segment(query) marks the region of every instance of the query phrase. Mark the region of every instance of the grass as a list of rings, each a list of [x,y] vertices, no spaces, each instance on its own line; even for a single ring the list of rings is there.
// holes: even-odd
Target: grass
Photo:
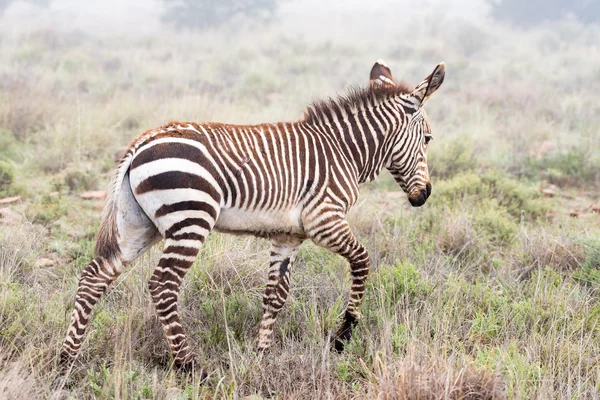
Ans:
[[[568,213],[596,201],[600,180],[600,114],[596,40],[599,28],[566,21],[549,28],[516,31],[483,19],[456,23],[452,16],[440,16],[446,28],[423,23],[429,14],[414,14],[414,21],[398,25],[390,13],[382,14],[378,40],[372,38],[371,26],[354,17],[356,31],[341,35],[334,20],[306,27],[284,15],[281,22],[253,30],[161,33],[102,34],[49,23],[62,16],[51,10],[33,28],[0,23],[0,194],[21,196],[24,202],[9,207],[26,218],[11,225],[0,222],[0,397],[11,398],[322,398],[459,399],[476,398],[597,398],[600,390],[600,227],[598,215],[587,212],[574,219]],[[183,284],[181,314],[193,348],[210,375],[204,386],[169,369],[170,353],[153,309],[146,283],[160,254],[154,248],[124,273],[97,307],[81,356],[66,380],[58,375],[57,355],[67,328],[79,274],[92,255],[101,204],[79,198],[80,191],[106,188],[116,155],[138,132],[172,119],[253,122],[298,119],[307,103],[365,81],[371,64],[384,57],[396,75],[418,83],[439,60],[448,63],[448,80],[427,106],[435,139],[429,151],[434,193],[423,208],[413,210],[387,172],[364,189],[349,218],[356,234],[369,250],[373,263],[360,323],[344,354],[330,353],[327,339],[335,331],[346,301],[349,284],[347,264],[342,259],[306,242],[293,269],[291,295],[276,324],[274,350],[260,357],[254,350],[268,265],[268,243],[257,239],[212,234]],[[549,184],[558,185],[556,197],[545,198],[542,191]],[[584,69],[578,61],[584,54],[588,62]]]

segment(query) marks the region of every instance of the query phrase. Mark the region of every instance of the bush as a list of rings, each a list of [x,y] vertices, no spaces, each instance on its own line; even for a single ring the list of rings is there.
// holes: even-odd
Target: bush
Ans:
[[[389,308],[393,308],[396,304],[404,299],[409,302],[416,298],[427,294],[432,290],[431,286],[421,277],[419,272],[415,266],[409,263],[397,262],[396,266],[381,266],[377,278],[373,278],[373,284],[378,286],[376,289],[382,290]]]
[[[443,181],[436,184],[436,194],[433,198],[434,201],[450,202],[463,201],[470,199],[480,203],[493,201],[515,219],[520,220],[523,212],[532,218],[539,218],[547,212],[547,206],[543,200],[540,191],[498,172],[492,171],[479,175],[470,173],[459,176],[447,181]]]
[[[493,206],[480,211],[476,215],[474,224],[477,231],[482,233],[485,235],[489,242],[499,245],[510,243],[516,235],[518,230],[518,226],[514,218],[511,218],[502,208]]]
[[[600,160],[596,160],[588,149],[573,149],[565,152],[549,154],[540,159],[530,158],[526,161],[526,170],[529,171],[528,176],[536,178],[542,178],[546,179],[551,183],[561,186],[588,185],[592,183],[600,186]]]
[[[585,244],[585,249],[586,257],[585,261],[581,264],[581,268],[574,271],[573,274],[573,278],[581,284],[599,288],[600,286],[600,241],[591,241]]]
[[[9,163],[5,161],[0,161],[0,195],[7,194],[10,190],[14,183],[15,175],[15,171],[13,166]]]
[[[519,248],[519,262],[521,265],[531,269],[549,267],[559,271],[573,271],[578,269],[582,264],[586,257],[585,246],[578,240],[574,239],[571,235],[555,234],[551,232],[546,228],[539,227],[531,230],[525,228],[519,235],[520,241]]]
[[[97,185],[98,181],[97,176],[93,173],[89,171],[73,170],[67,172],[64,178],[64,184],[68,187],[70,191],[87,190],[95,189]]]
[[[439,147],[433,147],[431,153],[428,158],[429,169],[432,177],[446,179],[451,178],[460,173],[474,171],[477,167],[481,165],[475,154],[473,143],[470,139],[466,139],[454,140],[446,143],[446,145]]]
[[[35,223],[38,223],[44,225],[50,224],[56,221],[63,216],[67,215],[69,208],[65,201],[58,196],[44,195],[41,200],[30,205],[27,210],[28,219]]]
[[[23,148],[23,143],[19,143],[14,136],[10,130],[0,128],[0,158],[6,160],[11,160],[16,161],[22,159],[26,149]]]

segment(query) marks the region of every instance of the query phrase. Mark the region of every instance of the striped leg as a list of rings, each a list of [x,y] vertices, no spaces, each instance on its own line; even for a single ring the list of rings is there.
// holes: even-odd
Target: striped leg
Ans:
[[[273,328],[277,315],[284,305],[288,297],[289,289],[290,270],[297,254],[302,240],[292,237],[278,237],[272,241],[271,258],[269,272],[269,278],[263,299],[263,315],[258,333],[257,346],[258,350],[266,350],[272,345]]]
[[[76,296],[75,307],[73,311],[69,328],[60,353],[60,363],[65,369],[77,355],[81,345],[85,331],[90,320],[92,309],[106,291],[111,283],[119,276],[125,266],[117,258],[109,261],[101,257],[95,257],[82,272],[79,280],[79,284]]]
[[[175,366],[180,369],[188,371],[194,369],[194,359],[181,324],[178,312],[178,296],[181,284],[185,275],[193,263],[206,237],[213,225],[201,219],[193,220],[189,219],[184,221],[177,227],[178,231],[172,234],[168,234],[162,256],[149,282],[149,289],[159,318],[162,324],[164,333],[169,343]],[[193,225],[184,223],[187,221],[194,221]]]
[[[316,244],[344,257],[349,261],[350,265],[352,283],[349,298],[342,325],[338,330],[334,337],[333,347],[338,351],[343,351],[344,347],[344,342],[349,340],[352,334],[352,330],[360,316],[360,309],[365,290],[365,282],[369,271],[370,261],[368,253],[361,243],[356,239],[345,219],[343,220],[333,221],[329,220],[323,228],[317,228],[312,230],[312,239]]]

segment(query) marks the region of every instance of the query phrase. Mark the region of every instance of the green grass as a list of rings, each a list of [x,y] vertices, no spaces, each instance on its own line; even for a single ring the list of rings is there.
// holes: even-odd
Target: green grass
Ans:
[[[598,65],[597,27],[566,22],[521,33],[493,23],[445,24],[435,27],[426,19],[399,25],[391,14],[378,16],[380,37],[372,38],[372,24],[356,21],[355,32],[344,34],[322,26],[317,30],[283,21],[250,31],[189,33],[165,31],[123,37],[62,29],[0,27],[0,195],[21,195],[24,202],[9,207],[25,219],[10,225],[0,222],[0,397],[27,398],[262,398],[596,398],[600,388],[597,359],[600,352],[600,221],[588,206],[597,199],[600,164],[600,120],[598,71],[574,61],[585,57],[588,65]],[[418,83],[439,60],[449,67],[445,84],[427,106],[435,137],[428,155],[434,191],[424,208],[412,209],[387,172],[363,188],[361,198],[348,217],[352,228],[371,254],[372,266],[360,322],[343,355],[329,352],[328,339],[337,328],[350,289],[346,261],[310,243],[304,243],[292,271],[291,295],[275,326],[275,347],[262,357],[254,349],[268,267],[269,243],[257,239],[211,234],[184,283],[181,296],[182,320],[195,352],[210,375],[205,385],[170,370],[170,353],[148,293],[147,282],[160,255],[158,247],[139,259],[121,276],[97,308],[79,359],[67,379],[58,376],[57,355],[68,325],[79,273],[91,259],[100,213],[99,204],[78,198],[81,191],[107,188],[116,155],[139,132],[170,120],[253,122],[299,119],[307,103],[365,83],[371,64],[384,57],[396,75]],[[556,197],[545,198],[541,190],[549,184],[558,185]],[[586,209],[578,219],[567,216],[573,208]]]

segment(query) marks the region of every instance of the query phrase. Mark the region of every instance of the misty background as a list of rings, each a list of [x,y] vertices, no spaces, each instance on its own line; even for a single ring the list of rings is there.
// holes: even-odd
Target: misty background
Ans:
[[[599,389],[600,307],[600,2],[591,0],[327,1],[257,0],[155,1],[0,0],[0,398],[233,398],[258,394],[255,398],[464,398],[540,398],[597,398]],[[413,209],[387,171],[361,189],[361,198],[348,217],[352,229],[371,254],[372,268],[358,332],[343,355],[329,353],[328,335],[338,324],[349,290],[347,261],[309,243],[302,245],[292,276],[291,296],[276,325],[276,349],[262,361],[253,351],[267,273],[269,248],[266,240],[212,233],[181,287],[181,313],[193,348],[212,375],[204,386],[184,382],[170,369],[170,355],[146,285],[160,254],[159,245],[142,257],[119,279],[96,310],[89,337],[67,385],[55,386],[61,378],[57,355],[69,322],[78,276],[91,260],[105,192],[121,152],[138,134],[173,120],[246,124],[301,119],[309,103],[368,85],[369,70],[377,59],[385,59],[395,77],[416,86],[442,60],[447,66],[445,82],[426,104],[434,140],[427,148],[433,191],[425,207]]]
[[[484,159],[520,175],[529,173],[527,167],[541,144],[547,151],[533,158],[553,157],[575,147],[584,162],[598,162],[598,132],[590,125],[573,137],[577,117],[566,125],[558,114],[583,113],[598,125],[599,105],[595,94],[600,86],[600,29],[597,23],[600,10],[599,2],[457,0],[453,1],[381,1],[370,4],[359,1],[322,2],[318,1],[119,1],[87,2],[54,0],[10,1],[0,1],[0,95],[6,99],[0,110],[0,121],[17,126],[1,138],[5,146],[22,148],[12,155],[26,163],[36,146],[48,147],[48,140],[69,143],[48,156],[47,167],[55,171],[99,156],[96,151],[115,152],[139,132],[171,120],[217,120],[236,124],[298,119],[311,100],[345,93],[347,87],[365,85],[371,65],[376,59],[385,58],[397,80],[419,83],[442,60],[449,66],[444,90],[428,105],[436,136],[447,139],[457,136],[473,142],[470,157],[482,152]],[[478,140],[500,139],[493,148]],[[81,143],[86,133],[95,136],[93,143]],[[589,170],[587,179],[598,183],[598,175]]]

